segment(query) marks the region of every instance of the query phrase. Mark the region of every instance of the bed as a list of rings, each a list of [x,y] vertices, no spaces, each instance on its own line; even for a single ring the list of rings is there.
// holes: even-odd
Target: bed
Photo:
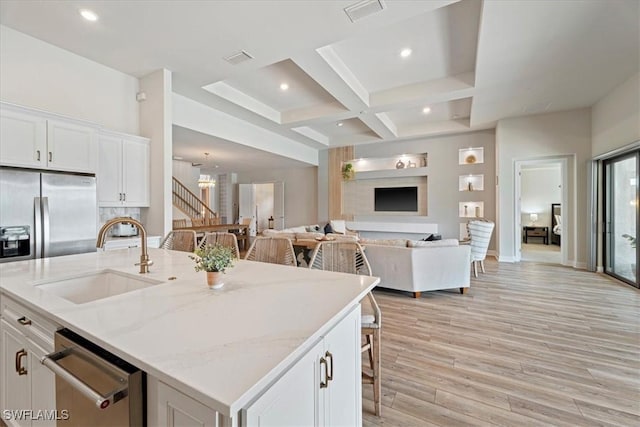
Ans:
[[[561,245],[562,224],[561,209],[561,204],[557,203],[553,203],[551,206],[552,213],[551,216],[552,225],[551,223],[551,244]]]

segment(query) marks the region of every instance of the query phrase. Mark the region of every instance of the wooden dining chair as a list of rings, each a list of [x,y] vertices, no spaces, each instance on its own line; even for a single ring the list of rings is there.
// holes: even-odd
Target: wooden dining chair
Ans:
[[[189,230],[175,230],[168,233],[159,248],[179,251],[190,252],[194,252],[197,247],[197,239],[195,231]]]
[[[221,245],[229,248],[233,250],[233,255],[236,259],[240,259],[240,254],[237,239],[235,235],[231,233],[221,232],[213,232],[209,233],[206,233],[200,244],[200,248],[203,248],[208,245],[220,244]]]
[[[245,259],[246,260],[286,265],[297,266],[294,250],[291,242],[288,238],[268,237],[257,237],[253,242],[247,252]]]
[[[361,332],[366,341],[361,348],[362,353],[367,351],[371,373],[362,371],[362,383],[373,384],[374,408],[376,416],[381,416],[381,359],[380,355],[381,347],[380,343],[381,333],[381,311],[372,293],[370,291],[361,302]],[[315,248],[309,263],[309,268],[313,269],[362,275],[372,275],[370,265],[360,244],[354,241],[328,241],[319,243]]]
[[[197,226],[202,226],[206,225],[206,220],[203,218],[192,218],[191,220],[192,226],[196,227]]]

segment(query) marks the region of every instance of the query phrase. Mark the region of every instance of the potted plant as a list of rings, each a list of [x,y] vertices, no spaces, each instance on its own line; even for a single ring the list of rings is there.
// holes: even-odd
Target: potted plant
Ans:
[[[233,266],[233,252],[231,248],[215,243],[217,244],[208,245],[201,249],[197,249],[193,255],[188,256],[196,262],[195,271],[205,271],[207,274],[207,284],[212,289],[218,289],[224,286],[222,279],[222,274],[224,274],[226,269]]]
[[[343,165],[342,171],[342,175],[344,180],[349,180],[353,179],[355,175],[355,171],[353,167],[352,163],[347,163]]]

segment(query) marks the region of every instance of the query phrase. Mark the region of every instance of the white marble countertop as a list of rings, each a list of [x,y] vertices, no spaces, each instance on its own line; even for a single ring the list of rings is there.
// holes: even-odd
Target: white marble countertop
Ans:
[[[225,415],[235,417],[237,412],[315,343],[379,282],[377,278],[319,271],[239,260],[224,276],[225,287],[215,291],[207,288],[205,274],[195,272],[187,253],[154,249],[149,250],[153,265],[147,278],[161,280],[162,284],[99,300],[77,305],[34,286],[34,282],[110,269],[138,275],[139,248],[0,264],[0,290],[137,366],[144,371]]]

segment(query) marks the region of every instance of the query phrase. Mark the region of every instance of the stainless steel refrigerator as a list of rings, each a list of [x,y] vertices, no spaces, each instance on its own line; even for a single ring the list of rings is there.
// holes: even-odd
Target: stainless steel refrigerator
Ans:
[[[51,257],[96,251],[97,219],[96,181],[95,176],[3,167],[0,170],[0,263],[20,260]]]

